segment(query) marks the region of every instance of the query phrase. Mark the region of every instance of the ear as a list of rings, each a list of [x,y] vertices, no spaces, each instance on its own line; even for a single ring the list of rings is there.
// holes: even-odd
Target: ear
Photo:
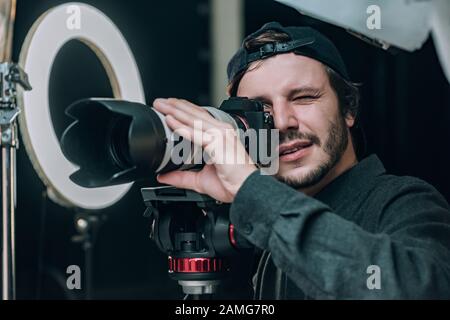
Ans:
[[[227,97],[231,97],[231,93],[232,85],[230,84],[228,84],[226,90],[226,94],[229,96]]]
[[[348,128],[352,128],[354,126],[355,122],[355,116],[354,116],[349,113],[345,116],[345,121]]]

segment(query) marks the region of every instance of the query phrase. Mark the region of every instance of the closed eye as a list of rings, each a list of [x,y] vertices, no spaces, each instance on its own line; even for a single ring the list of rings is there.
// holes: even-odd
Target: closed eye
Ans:
[[[315,99],[319,98],[319,96],[307,95],[305,96],[299,96],[295,98],[294,99],[294,100],[305,99]]]
[[[305,102],[311,102],[318,99],[319,97],[320,99],[320,96],[306,95],[304,96],[300,96],[296,97],[293,99],[294,101]]]

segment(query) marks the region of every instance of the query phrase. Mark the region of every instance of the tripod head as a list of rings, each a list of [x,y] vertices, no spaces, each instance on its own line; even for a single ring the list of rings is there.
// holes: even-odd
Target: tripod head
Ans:
[[[231,267],[228,263],[227,257],[238,254],[243,250],[252,248],[251,244],[236,232],[229,219],[229,205],[220,203],[208,196],[200,194],[190,190],[178,189],[174,187],[158,187],[154,188],[145,188],[141,190],[147,208],[144,215],[152,220],[152,228],[151,237],[156,243],[160,250],[168,255],[169,269],[169,276],[181,285],[185,294],[193,295],[214,294],[218,286]]]

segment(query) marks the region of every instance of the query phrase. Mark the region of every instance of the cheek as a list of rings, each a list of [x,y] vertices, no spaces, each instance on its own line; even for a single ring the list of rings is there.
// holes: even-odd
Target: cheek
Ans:
[[[317,136],[323,144],[326,139],[328,135],[330,124],[333,120],[333,117],[328,114],[324,112],[325,108],[321,108],[320,106],[316,105],[311,105],[309,106],[300,106],[296,112],[296,116],[299,122],[299,131],[304,132],[311,133]]]

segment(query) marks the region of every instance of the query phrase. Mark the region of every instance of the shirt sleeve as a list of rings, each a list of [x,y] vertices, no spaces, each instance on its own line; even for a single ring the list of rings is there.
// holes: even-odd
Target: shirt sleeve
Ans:
[[[261,175],[258,170],[248,178],[239,191],[230,209],[230,219],[240,233],[256,246],[271,252],[275,265],[287,274],[292,281],[309,297],[320,299],[450,299],[450,217],[448,205],[439,193],[426,183],[413,183],[396,188],[396,193],[383,201],[382,212],[377,232],[368,232],[356,224],[334,213],[332,209],[320,201],[299,192],[269,176]]]

